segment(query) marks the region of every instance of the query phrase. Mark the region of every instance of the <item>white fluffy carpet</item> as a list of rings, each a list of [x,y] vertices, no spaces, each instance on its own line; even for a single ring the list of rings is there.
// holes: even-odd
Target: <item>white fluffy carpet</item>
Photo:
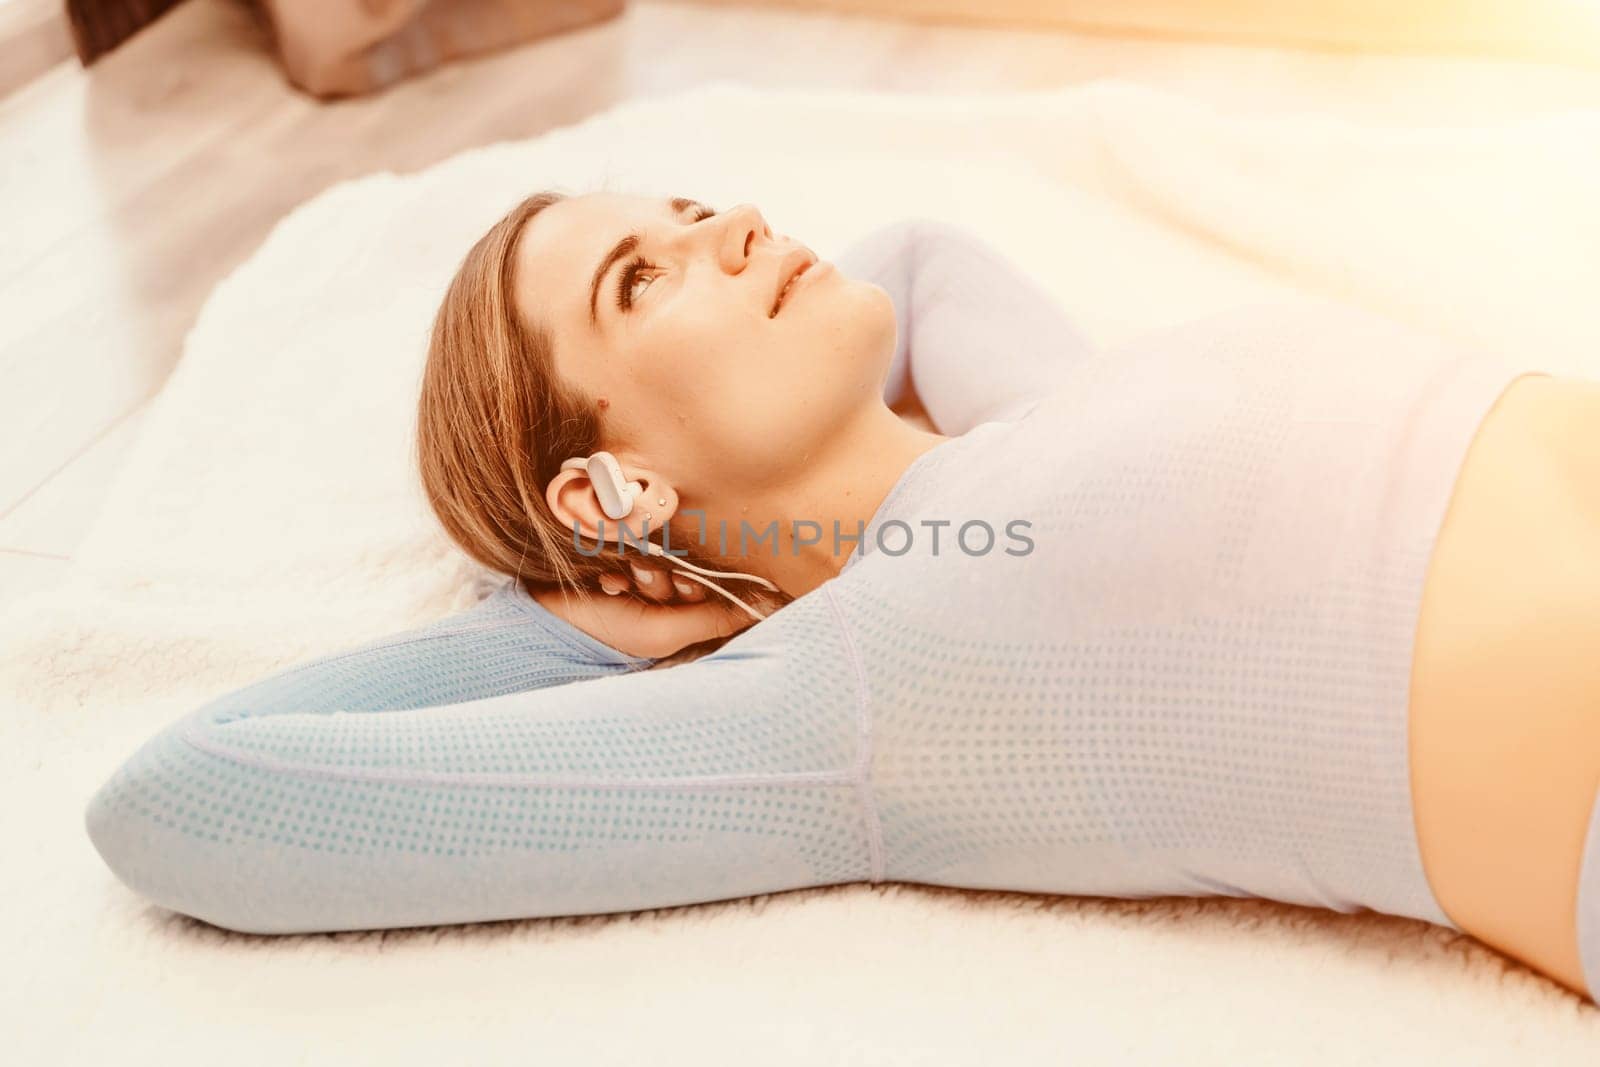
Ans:
[[[415,486],[412,417],[426,329],[446,280],[469,243],[520,196],[543,187],[693,195],[720,207],[748,199],[826,257],[869,228],[908,213],[946,218],[977,229],[1042,279],[1100,344],[1223,307],[1297,289],[1340,297],[1479,344],[1533,350],[1588,374],[1600,356],[1600,112],[1454,129],[1367,128],[1326,118],[1235,119],[1133,84],[985,96],[866,95],[842,91],[758,91],[723,83],[624,107],[529,142],[486,146],[407,178],[384,173],[335,186],[291,213],[209,299],[65,588],[13,603],[0,621],[0,691],[7,729],[0,762],[8,898],[0,920],[0,1003],[12,1063],[730,1063],[783,1064],[1393,1062],[1588,1064],[1600,1062],[1600,1008],[1472,940],[1420,922],[1236,900],[1113,901],[861,885],[629,915],[275,939],[236,935],[163,912],[129,893],[99,861],[81,827],[87,797],[143,738],[211,696],[293,662],[466,608],[485,578],[438,531]]]

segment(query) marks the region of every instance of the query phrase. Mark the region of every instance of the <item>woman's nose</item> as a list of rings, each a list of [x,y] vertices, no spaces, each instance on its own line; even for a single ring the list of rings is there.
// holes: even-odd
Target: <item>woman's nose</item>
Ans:
[[[724,213],[726,228],[723,235],[722,250],[723,267],[731,273],[738,273],[744,269],[759,238],[771,239],[773,235],[770,227],[758,209],[752,204],[742,204]]]

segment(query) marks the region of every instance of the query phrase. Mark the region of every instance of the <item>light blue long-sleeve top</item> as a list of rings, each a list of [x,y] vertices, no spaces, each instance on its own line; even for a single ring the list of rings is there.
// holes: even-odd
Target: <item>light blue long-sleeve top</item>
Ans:
[[[1426,883],[1414,833],[1406,739],[1409,668],[1426,564],[1472,433],[1521,366],[1320,301],[1239,310],[1093,356],[1050,298],[974,236],[938,223],[909,222],[877,232],[836,259],[841,269],[889,289],[901,321],[889,399],[913,380],[944,440],[902,472],[841,573],[698,661],[657,671],[572,628],[511,582],[469,612],[280,672],[205,704],[144,743],[89,802],[87,832],[117,877],[156,903],[227,928],[264,933],[366,929],[653,908],[834,883],[881,880],[1120,897],[1223,894],[1418,917],[1452,927]]]

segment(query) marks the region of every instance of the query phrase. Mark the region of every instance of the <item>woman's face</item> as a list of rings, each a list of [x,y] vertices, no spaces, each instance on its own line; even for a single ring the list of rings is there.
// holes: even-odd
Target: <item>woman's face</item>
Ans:
[[[896,327],[893,305],[883,288],[845,276],[823,260],[812,262],[773,311],[779,288],[798,263],[816,259],[803,244],[774,234],[758,210],[747,204],[720,213],[694,201],[596,193],[565,199],[545,208],[529,223],[519,245],[515,297],[519,313],[551,334],[557,376],[598,403],[604,398],[605,447],[625,462],[649,466],[686,493],[699,494],[714,485],[721,493],[771,486],[837,438],[839,430],[878,404],[893,353]]]

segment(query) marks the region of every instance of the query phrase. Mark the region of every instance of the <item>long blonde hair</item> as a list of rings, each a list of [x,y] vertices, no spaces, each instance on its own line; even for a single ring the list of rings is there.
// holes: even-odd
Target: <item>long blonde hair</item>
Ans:
[[[500,219],[466,253],[435,316],[418,404],[417,449],[422,484],[429,504],[450,538],[481,565],[516,578],[530,591],[560,585],[583,596],[594,595],[600,575],[619,571],[613,549],[586,556],[575,549],[572,531],[550,511],[543,491],[567,457],[588,455],[602,447],[602,417],[595,403],[555,375],[553,338],[543,326],[518,313],[514,299],[517,246],[528,224],[542,210],[566,196],[549,190],[525,198]],[[731,590],[747,601],[769,609],[793,599],[742,583]],[[674,540],[674,552],[689,547],[688,559],[720,569],[748,569],[693,548],[692,536]],[[693,658],[721,645],[727,638],[715,638],[690,647],[672,659]]]

